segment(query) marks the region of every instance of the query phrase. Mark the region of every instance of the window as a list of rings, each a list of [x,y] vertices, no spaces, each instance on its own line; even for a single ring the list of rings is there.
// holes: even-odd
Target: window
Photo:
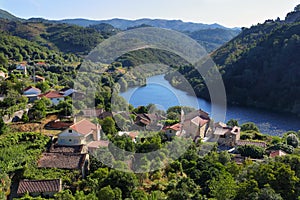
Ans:
[[[71,140],[73,139],[69,139],[69,142],[73,141]]]
[[[72,133],[72,130],[70,128],[68,132],[71,133]]]

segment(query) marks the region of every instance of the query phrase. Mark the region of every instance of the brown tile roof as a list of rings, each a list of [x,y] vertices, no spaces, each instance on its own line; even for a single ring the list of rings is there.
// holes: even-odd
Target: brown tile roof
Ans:
[[[62,189],[61,180],[59,179],[54,179],[52,180],[21,180],[18,187],[17,194],[23,194],[27,192],[29,193],[33,193],[52,192],[60,192]]]
[[[43,168],[51,168],[70,169],[81,169],[83,166],[86,158],[86,154],[80,154],[60,153],[43,153],[41,158],[39,159],[38,163],[38,167]]]
[[[88,148],[95,148],[104,147],[108,147],[109,143],[109,141],[106,141],[102,140],[100,141],[95,141],[91,142],[88,144]]]
[[[260,147],[266,148],[266,143],[264,142],[248,141],[249,140],[239,140],[238,142],[237,140],[237,145],[239,146],[252,145]]]
[[[49,92],[39,95],[39,97],[54,98],[61,98],[65,96],[61,95],[58,91],[49,91]]]
[[[101,109],[97,109],[93,108],[95,109],[86,109],[82,110],[83,114],[83,116],[96,117],[100,116],[100,113],[101,115],[104,111],[104,109],[100,108]]]
[[[81,153],[83,149],[83,145],[77,146],[63,146],[55,145],[51,145],[51,147],[49,149],[49,153]]]
[[[93,123],[88,120],[84,119],[76,123],[71,126],[70,125],[70,129],[71,129],[81,134],[86,135],[97,129],[97,128],[96,124]]]

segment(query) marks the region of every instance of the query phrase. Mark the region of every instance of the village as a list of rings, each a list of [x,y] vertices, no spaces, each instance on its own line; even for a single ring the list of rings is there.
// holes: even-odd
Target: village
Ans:
[[[178,113],[177,123],[167,124],[163,124],[168,117],[155,113],[126,113],[121,111],[117,113],[106,111],[101,108],[95,108],[91,109],[84,109],[76,116],[65,116],[49,122],[43,127],[44,133],[51,130],[55,130],[59,131],[55,135],[49,134],[51,138],[51,144],[42,154],[37,163],[38,168],[52,168],[74,170],[78,172],[83,179],[89,174],[90,157],[101,148],[108,148],[110,143],[99,123],[94,123],[95,119],[103,120],[107,118],[113,118],[117,114],[125,117],[135,116],[132,124],[135,129],[125,131],[121,130],[117,132],[117,136],[129,137],[134,143],[143,141],[142,132],[155,129],[158,132],[163,132],[170,142],[174,137],[190,138],[196,143],[208,143],[217,145],[218,151],[226,151],[232,154],[232,158],[237,164],[241,164],[247,159],[257,162],[264,162],[264,158],[253,158],[241,155],[237,149],[243,146],[255,146],[263,149],[267,149],[267,142],[262,140],[252,140],[248,138],[241,139],[241,127],[234,125],[230,126],[222,122],[215,122],[210,118],[209,114],[202,110],[197,110],[187,113],[182,112]],[[51,89],[43,93],[37,88],[32,85],[23,90],[23,96],[28,98],[28,108],[16,112],[11,116],[3,118],[6,123],[12,123],[21,121],[23,115],[28,113],[32,103],[43,98],[47,99],[51,102],[51,106],[56,106],[63,102],[68,98],[84,98],[84,93],[75,90],[71,88],[63,88],[58,91]],[[19,182],[16,196],[20,197],[27,193],[33,196],[53,197],[55,193],[59,192],[63,190],[62,179],[44,180],[25,180]],[[268,150],[269,157],[283,156],[288,154],[280,149]],[[46,81],[41,75],[32,77],[34,83]],[[16,70],[20,70],[26,75],[26,66],[16,66]]]

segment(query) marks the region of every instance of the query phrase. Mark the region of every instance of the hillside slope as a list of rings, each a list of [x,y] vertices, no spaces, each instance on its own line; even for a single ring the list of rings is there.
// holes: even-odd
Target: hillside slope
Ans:
[[[48,48],[61,51],[65,53],[75,53],[79,55],[87,54],[98,44],[104,39],[100,32],[93,28],[86,28],[74,25],[54,23],[44,22],[25,22],[15,21],[0,19],[0,31],[4,32],[4,33],[19,37],[30,41],[39,43],[40,45],[48,47]]]
[[[267,20],[264,24],[259,24],[248,29],[243,29],[242,33],[216,51],[212,53],[212,58],[219,67],[222,74],[226,90],[228,101],[231,104],[236,104],[246,106],[250,106],[283,112],[288,112],[300,115],[300,47],[300,36],[299,5],[294,11],[288,14],[286,20],[280,21]],[[199,75],[195,70],[178,69],[185,75],[195,89],[198,96],[209,99],[209,95],[203,81]],[[169,78],[170,81],[175,78]]]

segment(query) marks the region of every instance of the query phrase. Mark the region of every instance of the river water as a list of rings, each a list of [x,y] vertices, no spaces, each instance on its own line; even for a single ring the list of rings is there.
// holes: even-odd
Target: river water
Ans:
[[[169,107],[178,105],[185,106],[189,106],[193,107],[197,109],[201,109],[209,113],[211,112],[211,104],[203,99],[192,96],[183,91],[177,89],[170,85],[169,82],[164,79],[164,75],[158,75],[147,78],[147,85],[142,87],[136,87],[128,89],[127,91],[119,94],[123,97],[131,104],[135,107],[143,105],[147,105],[151,103],[155,104],[159,109],[163,110],[167,110]],[[300,118],[286,114],[276,113],[264,110],[252,108],[233,106],[228,106],[226,112],[226,121],[233,119],[238,120],[239,124],[247,122],[253,122],[257,124],[263,134],[276,135],[280,136],[285,132],[290,130],[294,130],[296,131],[300,130]]]

